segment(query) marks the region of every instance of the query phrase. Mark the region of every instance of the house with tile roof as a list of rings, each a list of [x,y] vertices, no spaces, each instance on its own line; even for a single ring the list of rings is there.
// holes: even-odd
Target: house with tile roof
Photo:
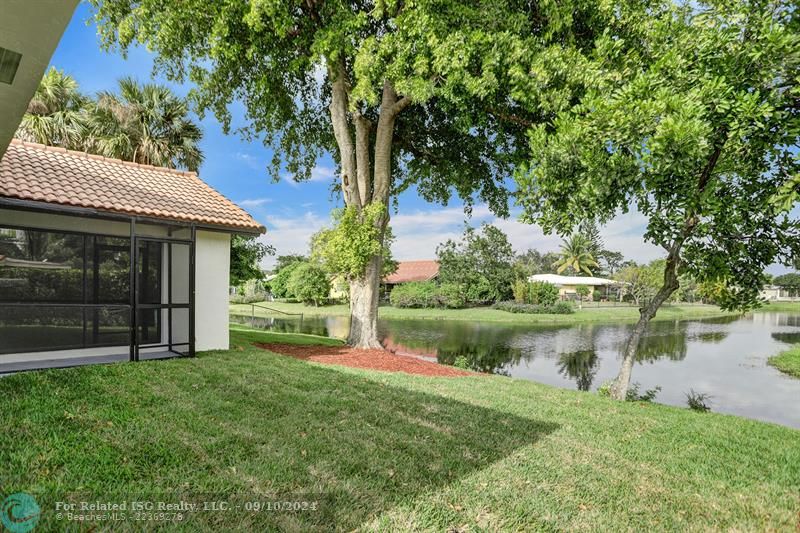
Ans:
[[[260,235],[265,229],[241,208],[205,183],[195,173],[144,165],[12,139],[0,161],[0,365],[0,373],[37,368],[194,355],[197,350],[228,349],[228,294],[230,239],[233,234]]]
[[[438,277],[439,271],[439,262],[434,260],[417,260],[413,261],[399,261],[397,270],[384,278],[383,283],[389,287],[399,284],[411,282],[424,281],[431,281]]]

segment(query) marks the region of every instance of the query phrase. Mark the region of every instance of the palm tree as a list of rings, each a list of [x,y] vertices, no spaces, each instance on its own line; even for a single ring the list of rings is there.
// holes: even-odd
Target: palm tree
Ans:
[[[119,93],[101,92],[89,115],[89,131],[88,150],[106,156],[140,163],[173,168],[186,168],[195,172],[203,160],[198,144],[202,137],[202,130],[188,118],[189,110],[186,101],[178,97],[167,87],[154,84],[140,84],[131,77],[119,80]]]
[[[52,66],[45,74],[39,85],[15,134],[21,140],[74,149],[83,149],[83,144],[87,133],[85,107],[89,99],[80,93],[75,79]]]
[[[563,241],[560,252],[560,258],[552,265],[557,268],[557,273],[560,274],[568,268],[579,274],[584,273],[590,276],[592,275],[591,267],[597,267],[598,265],[590,251],[591,244],[587,238],[581,234],[574,234],[570,238]]]

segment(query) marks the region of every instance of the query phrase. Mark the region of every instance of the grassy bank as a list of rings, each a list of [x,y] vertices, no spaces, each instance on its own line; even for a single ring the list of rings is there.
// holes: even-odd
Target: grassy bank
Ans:
[[[800,313],[800,302],[773,302],[764,305],[756,311],[759,312],[795,312]]]
[[[797,378],[800,378],[800,346],[794,346],[794,347],[768,359],[768,363],[782,372]]]
[[[424,319],[461,320],[485,322],[535,323],[547,323],[564,324],[594,322],[635,322],[639,316],[638,309],[632,306],[618,307],[587,307],[576,309],[574,314],[530,314],[512,313],[486,307],[463,309],[419,309],[397,308],[389,306],[380,306],[379,311],[380,318],[395,319]],[[725,316],[729,314],[712,305],[687,305],[668,305],[659,310],[655,320],[669,320]],[[305,316],[349,316],[349,309],[347,305],[333,305],[316,307],[295,303],[273,302],[264,302],[261,304],[286,313],[301,313]],[[252,307],[248,304],[231,304],[230,312],[250,316]],[[257,316],[268,317],[286,317],[280,313],[256,307],[255,312]]]
[[[791,530],[796,526],[800,485],[800,431],[726,415],[706,414],[655,404],[617,403],[601,397],[503,377],[427,378],[324,366],[274,354],[252,347],[252,342],[332,343],[337,341],[235,329],[231,350],[202,353],[198,358],[111,365],[22,374],[0,379],[0,419],[5,432],[0,440],[0,493],[24,491],[34,494],[42,508],[40,530],[65,529],[53,511],[54,501],[221,499],[240,493],[240,500],[302,499],[319,501],[319,511],[278,512],[216,511],[185,513],[183,530],[323,530],[334,524],[341,530],[609,530]],[[143,523],[114,523],[114,530],[140,530]]]

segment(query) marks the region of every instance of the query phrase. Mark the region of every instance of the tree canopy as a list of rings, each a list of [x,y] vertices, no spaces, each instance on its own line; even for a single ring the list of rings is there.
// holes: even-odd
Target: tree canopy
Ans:
[[[485,224],[478,230],[471,227],[467,227],[460,241],[449,240],[437,247],[437,254],[440,265],[438,280],[443,284],[450,284],[458,286],[469,302],[494,302],[509,299],[512,294],[512,285],[515,279],[513,263],[514,259],[513,250],[505,234],[495,226]]]
[[[800,34],[797,8],[787,2],[739,2],[715,1],[653,4],[644,11],[628,12],[628,4],[619,5],[620,16],[630,18],[631,39],[609,30],[595,40],[591,53],[581,53],[581,59],[564,67],[575,82],[569,89],[570,101],[549,120],[530,129],[530,162],[516,174],[520,189],[518,198],[528,221],[539,223],[546,230],[567,234],[583,220],[605,220],[634,207],[647,218],[646,240],[663,248],[667,254],[661,288],[645,308],[628,344],[622,370],[615,385],[615,397],[624,397],[639,339],[660,305],[678,289],[680,273],[689,274],[700,283],[719,282],[726,288],[719,302],[726,308],[746,308],[757,304],[765,267],[776,261],[789,262],[800,246],[800,225],[775,198],[792,183],[800,168],[797,152],[800,133]],[[579,73],[571,65],[582,64]]]
[[[796,152],[800,130],[800,92],[797,75],[800,64],[797,12],[784,3],[702,2],[684,5],[665,3],[656,16],[639,22],[640,40],[628,42],[598,39],[593,57],[586,57],[588,73],[580,76],[579,101],[555,115],[550,125],[531,128],[530,163],[518,176],[526,219],[539,223],[547,230],[566,232],[584,219],[606,220],[634,206],[648,218],[645,239],[664,248],[679,266],[699,280],[723,280],[729,283],[727,307],[745,307],[756,301],[763,268],[774,261],[789,261],[798,245],[798,222],[774,207],[771,201],[789,178],[800,170]]]
[[[796,288],[800,287],[800,273],[794,272],[776,276],[773,278],[771,283],[777,286],[791,288]]]
[[[260,266],[260,262],[265,256],[274,254],[273,248],[258,241],[253,237],[246,237],[238,235],[233,235],[231,239],[230,252],[230,285],[237,285],[243,282],[253,279],[259,280],[264,278],[264,274]]]

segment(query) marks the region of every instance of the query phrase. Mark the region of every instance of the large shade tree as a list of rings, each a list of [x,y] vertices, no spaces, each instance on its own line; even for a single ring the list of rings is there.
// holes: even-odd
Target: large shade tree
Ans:
[[[688,274],[701,283],[717,282],[725,288],[719,300],[724,307],[744,309],[757,303],[764,268],[774,262],[790,263],[800,245],[800,225],[789,213],[799,181],[798,140],[800,133],[800,13],[791,1],[757,2],[720,0],[650,6],[647,17],[638,18],[636,39],[618,39],[611,33],[598,38],[592,55],[583,56],[581,69],[564,68],[575,81],[572,105],[560,111],[548,124],[531,128],[531,162],[519,175],[520,199],[528,220],[540,223],[545,229],[568,233],[584,219],[606,220],[633,205],[647,218],[646,240],[664,248],[666,259],[660,288],[640,311],[640,317],[625,347],[621,369],[612,389],[614,398],[625,399],[636,354],[648,324],[659,308],[679,288],[679,274]]]
[[[395,194],[414,186],[424,199],[446,203],[455,193],[469,206],[476,200],[487,203],[495,213],[506,215],[508,194],[504,181],[529,149],[524,135],[529,127],[565,104],[563,89],[549,82],[563,70],[549,45],[577,47],[593,42],[593,28],[606,26],[593,20],[616,18],[614,6],[585,1],[532,3],[519,0],[481,0],[465,3],[449,0],[397,1],[243,0],[188,0],[178,3],[165,0],[90,0],[97,10],[96,18],[104,44],[124,50],[140,42],[157,54],[156,68],[174,80],[194,83],[193,96],[200,110],[212,111],[227,128],[231,125],[230,105],[238,99],[245,107],[247,136],[259,136],[274,149],[273,178],[286,171],[298,179],[307,179],[320,155],[330,151],[339,163],[338,183],[346,208],[376,227],[375,238],[381,240],[389,221],[389,207]],[[350,278],[351,345],[378,348],[377,311],[382,246],[349,246],[370,251]],[[536,98],[541,105],[525,105]]]

